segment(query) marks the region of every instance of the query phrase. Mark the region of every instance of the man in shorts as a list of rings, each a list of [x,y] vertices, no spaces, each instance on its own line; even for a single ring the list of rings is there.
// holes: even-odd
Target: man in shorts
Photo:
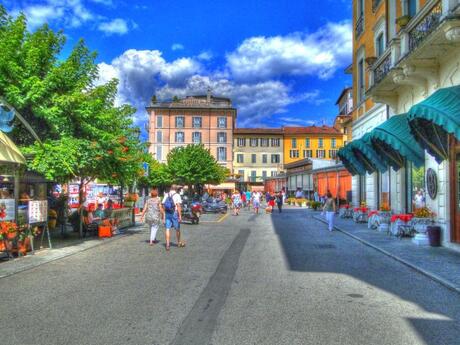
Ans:
[[[169,251],[170,247],[170,231],[173,227],[176,231],[176,241],[178,247],[184,247],[185,243],[180,240],[181,235],[180,231],[181,215],[181,207],[182,199],[179,193],[176,192],[177,188],[173,185],[168,193],[164,197],[162,203],[162,209],[163,221],[165,225],[166,230],[165,234],[166,244],[166,250]]]
[[[258,215],[260,206],[261,198],[262,196],[260,192],[257,191],[253,193],[252,200],[254,211],[256,215],[257,213]]]

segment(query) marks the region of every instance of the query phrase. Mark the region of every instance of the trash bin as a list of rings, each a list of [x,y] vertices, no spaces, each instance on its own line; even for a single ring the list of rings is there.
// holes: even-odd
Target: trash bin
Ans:
[[[428,226],[427,228],[427,232],[430,246],[432,246],[436,247],[441,245],[441,230],[439,226]]]

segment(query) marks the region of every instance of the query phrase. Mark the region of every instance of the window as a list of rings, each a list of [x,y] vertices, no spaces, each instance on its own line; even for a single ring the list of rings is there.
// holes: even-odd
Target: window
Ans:
[[[185,117],[183,116],[176,116],[175,119],[175,127],[178,128],[183,128],[185,124]]]
[[[267,171],[262,171],[262,178],[265,179],[267,178]]]
[[[269,139],[267,138],[262,138],[261,137],[260,142],[261,147],[269,147]]]
[[[218,147],[217,152],[217,156],[218,161],[226,161],[227,159],[227,148],[225,147]]]
[[[306,138],[305,141],[305,146],[306,148],[310,148],[310,138]]]
[[[262,163],[264,163],[264,164],[268,163],[268,155],[266,154],[262,154]]]
[[[381,56],[383,54],[385,47],[383,32],[377,36],[376,43],[376,51],[377,57]]]
[[[238,138],[237,141],[237,145],[238,147],[242,147],[246,146],[246,139],[244,138]]]
[[[331,146],[332,148],[336,148],[336,143],[337,145],[336,140],[336,138],[332,138],[331,141]]]
[[[332,159],[336,159],[337,157],[337,152],[339,151],[335,150],[329,150],[329,158]]]
[[[257,147],[258,145],[258,138],[251,138],[250,141],[250,146],[253,147]]]
[[[365,74],[364,67],[364,60],[365,59],[361,58],[358,63],[358,102],[360,103],[364,101],[364,72]]]
[[[202,139],[202,135],[201,132],[193,132],[192,137],[193,142],[194,144],[198,144],[201,143]]]
[[[407,14],[411,17],[414,17],[416,13],[417,9],[417,5],[416,0],[408,0],[407,2],[408,10]]]
[[[290,150],[290,158],[299,158],[299,150]]]
[[[303,150],[303,158],[312,158],[312,150]]]
[[[156,142],[158,143],[162,143],[162,131],[157,131],[156,134]]]
[[[297,143],[296,138],[292,138],[291,141],[291,146],[293,149],[297,148]]]
[[[251,157],[251,163],[256,163],[256,154],[252,154]]]
[[[184,143],[184,132],[176,132],[175,135],[175,142],[178,143]]]
[[[226,143],[227,141],[227,133],[223,132],[218,132],[217,135],[217,139],[218,143]]]
[[[317,158],[325,158],[326,152],[325,150],[316,150],[316,154]]]
[[[156,148],[156,159],[159,161],[163,160],[162,159],[162,146],[158,145]]]
[[[275,177],[277,174],[277,172],[275,171],[271,171],[271,177]]]
[[[278,138],[272,138],[271,141],[271,146],[274,147],[279,147],[280,145],[280,139]]]
[[[202,118],[200,117],[194,117],[193,116],[192,121],[193,128],[201,128],[202,126]]]
[[[255,182],[256,180],[256,172],[257,171],[253,170],[251,172],[251,182]]]
[[[244,170],[238,170],[239,180],[240,182],[244,181]]]
[[[244,163],[244,154],[237,154],[237,163]]]
[[[322,138],[318,138],[318,146],[319,148],[323,148],[324,144],[324,139]]]
[[[158,128],[162,128],[163,126],[162,116],[157,116],[156,119],[156,127]]]
[[[227,118],[225,117],[218,117],[217,124],[218,124],[218,128],[227,128]]]
[[[364,15],[364,1],[366,0],[358,0],[358,17],[360,17]]]
[[[280,163],[280,155],[278,154],[272,154],[271,157],[271,163],[278,163],[276,164]]]

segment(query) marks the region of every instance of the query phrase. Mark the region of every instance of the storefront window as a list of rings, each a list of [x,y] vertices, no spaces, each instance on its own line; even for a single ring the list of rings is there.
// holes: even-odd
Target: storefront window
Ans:
[[[359,178],[359,196],[360,204],[365,203],[366,203],[366,176],[360,175]]]
[[[407,207],[409,212],[415,211],[415,209],[420,208],[426,206],[426,200],[425,177],[425,167],[417,168],[411,163],[409,163],[406,170],[407,170]]]
[[[390,170],[388,170],[384,173],[380,173],[379,176],[380,195],[379,199],[380,207],[390,207]]]

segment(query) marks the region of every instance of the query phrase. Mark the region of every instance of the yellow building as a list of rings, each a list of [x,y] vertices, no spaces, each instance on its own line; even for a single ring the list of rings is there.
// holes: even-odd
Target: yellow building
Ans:
[[[284,141],[284,164],[288,164],[294,162],[307,158],[332,159],[336,159],[338,149],[343,146],[344,136],[340,131],[333,127],[325,126],[310,126],[308,127],[283,127]]]

